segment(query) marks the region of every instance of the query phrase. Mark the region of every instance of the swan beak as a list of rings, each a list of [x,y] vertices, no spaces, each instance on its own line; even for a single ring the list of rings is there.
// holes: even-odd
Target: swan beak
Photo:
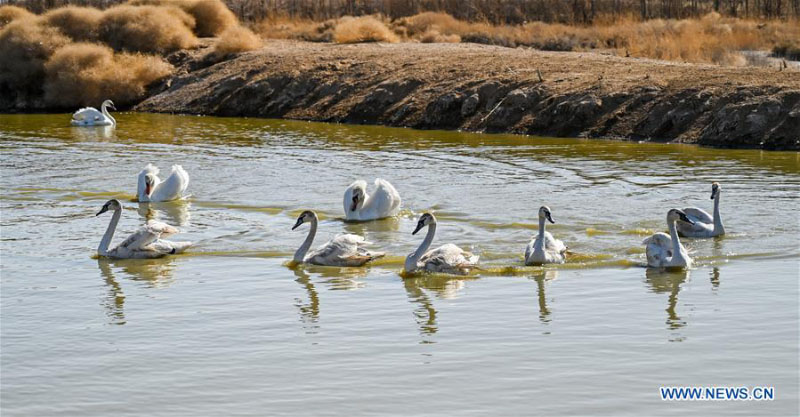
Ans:
[[[548,212],[547,211],[546,216],[547,220],[551,223],[554,224],[555,224],[555,223],[552,218],[550,213]]]
[[[303,220],[302,218],[298,218],[297,222],[295,224],[292,228],[292,230],[294,230],[299,227],[299,226],[303,224]]]
[[[358,203],[358,196],[353,196],[352,201],[350,208],[351,211],[356,211],[356,210]]]
[[[145,194],[149,196],[151,193],[152,188],[150,184],[146,184],[145,193]]]
[[[104,212],[108,211],[108,206],[103,206],[101,210],[95,215],[98,216],[101,214],[106,213]]]
[[[420,231],[424,226],[425,225],[421,222],[418,222],[418,223],[415,229],[412,233],[412,235],[414,235]]]

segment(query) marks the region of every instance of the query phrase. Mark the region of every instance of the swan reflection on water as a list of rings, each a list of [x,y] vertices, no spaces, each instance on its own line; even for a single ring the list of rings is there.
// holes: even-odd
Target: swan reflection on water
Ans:
[[[144,282],[150,287],[159,288],[165,288],[173,282],[173,274],[176,267],[173,257],[155,259],[117,259],[101,258],[97,259],[99,269],[108,291],[102,300],[102,304],[105,308],[107,316],[112,324],[125,324],[124,306],[126,298],[124,291],[116,276]]]
[[[530,277],[537,283],[537,289],[539,309],[539,320],[544,324],[548,324],[551,320],[550,316],[551,312],[547,305],[547,300],[545,290],[547,284],[551,281],[555,280],[558,276],[558,271],[554,269],[547,269],[549,270],[544,270],[537,274]]]
[[[315,333],[319,326],[318,324],[320,311],[320,302],[319,295],[309,274],[305,272],[303,268],[296,267],[291,269],[296,277],[295,281],[302,286],[307,294],[308,302],[306,303],[302,298],[296,297],[294,305],[298,308],[300,315],[300,319],[307,327],[307,333]]]
[[[437,315],[438,313],[430,296],[429,293],[433,293],[437,298],[444,299],[453,299],[457,298],[461,290],[465,288],[465,281],[471,278],[446,276],[433,274],[431,275],[422,274],[424,275],[404,279],[403,282],[409,301],[419,305],[413,312],[413,313],[423,339],[421,343],[435,343],[429,337],[434,335],[438,330]]]
[[[168,202],[148,202],[138,203],[138,214],[147,221],[154,220],[160,221],[175,226],[185,226],[190,219],[191,202],[184,200],[179,200]]]
[[[651,292],[659,294],[668,293],[668,302],[666,310],[667,314],[667,318],[666,323],[669,330],[676,331],[686,326],[687,322],[676,311],[678,297],[681,287],[690,277],[690,271],[686,270],[672,271],[653,268],[647,268],[645,273],[647,278],[645,280],[648,285]],[[679,336],[669,341],[683,341],[685,337]]]
[[[74,127],[70,128],[73,137],[76,141],[83,142],[88,142],[107,141],[116,139],[115,129],[114,126],[96,126],[94,127]]]

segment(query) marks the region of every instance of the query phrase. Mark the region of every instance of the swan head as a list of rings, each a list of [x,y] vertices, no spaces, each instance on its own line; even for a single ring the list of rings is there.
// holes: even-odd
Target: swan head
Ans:
[[[554,220],[552,218],[550,209],[546,206],[541,206],[538,213],[539,218],[548,220],[550,223],[555,224]]]
[[[366,200],[366,182],[362,180],[358,180],[351,184],[345,192],[345,211],[354,212],[361,208]]]
[[[301,214],[298,218],[295,224],[292,228],[292,230],[294,230],[304,223],[306,222],[310,222],[317,218],[316,214],[312,211],[308,210],[301,213]]]
[[[721,189],[719,183],[717,182],[712,182],[712,191],[710,199],[712,199],[713,200],[719,193]]]
[[[419,219],[417,225],[415,229],[412,233],[412,236],[419,232],[423,228],[431,224],[436,224],[436,219],[432,214],[428,213],[424,213]]]
[[[106,212],[110,210],[114,211],[118,211],[122,209],[122,206],[120,202],[116,199],[111,199],[104,204],[101,209],[96,215],[97,216]]]
[[[115,111],[117,110],[114,105],[113,101],[109,100],[105,100],[102,104],[102,106],[105,106]]]
[[[676,209],[672,209],[668,211],[667,218],[668,225],[678,220],[686,222],[692,225],[696,223],[688,217],[682,210]]]
[[[155,174],[149,173],[148,173],[144,175],[144,183],[145,187],[144,191],[145,195],[150,196],[158,182],[156,177]]]

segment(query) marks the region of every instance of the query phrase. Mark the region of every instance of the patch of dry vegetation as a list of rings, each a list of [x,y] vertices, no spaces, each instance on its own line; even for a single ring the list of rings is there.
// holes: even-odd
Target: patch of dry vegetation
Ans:
[[[336,25],[333,34],[333,40],[337,43],[385,42],[399,42],[399,37],[382,22],[378,18],[371,16],[362,16],[357,18],[349,17],[340,18]]]
[[[29,17],[16,20],[10,23],[0,31],[0,85],[0,90],[7,89],[21,91],[27,91],[35,88],[40,85],[44,77],[44,64],[57,49],[71,42],[69,38],[64,35],[56,28],[48,26],[40,17]]]
[[[173,7],[139,6],[122,5],[111,8],[104,12],[99,27],[99,38],[108,45],[120,51],[158,53],[162,54],[182,49],[188,49],[197,46],[198,41],[187,23],[194,22],[193,18],[181,10]]]
[[[42,15],[47,25],[57,28],[64,34],[68,36],[75,41],[90,41],[98,39],[98,31],[100,22],[103,16],[103,12],[94,8],[84,7],[69,6],[61,8],[54,9]]]
[[[85,43],[73,43],[57,50],[44,66],[47,77],[44,87],[45,99],[48,104],[58,106],[81,106],[99,102],[111,96],[120,105],[130,104],[142,98],[148,85],[167,76],[173,71],[173,67],[158,57],[139,54],[119,53],[115,54],[111,48],[97,44]]]
[[[23,8],[15,6],[5,5],[0,7],[0,29],[1,29],[13,21],[23,18],[34,17],[35,15]]]
[[[219,56],[223,56],[228,54],[248,51],[260,48],[262,44],[261,38],[247,28],[239,26],[234,26],[225,30],[220,36],[220,38],[214,47],[213,53]]]
[[[195,35],[202,37],[210,37],[220,35],[227,29],[238,25],[238,20],[231,10],[220,0],[130,0],[127,4],[136,5],[173,6],[181,9],[193,17],[196,24],[194,27]]]
[[[270,39],[290,39],[314,42],[333,42],[333,30],[335,29],[337,21],[333,19],[322,22],[318,22],[306,19],[291,19],[283,17],[272,17],[262,21],[256,25],[255,29],[262,37]]]

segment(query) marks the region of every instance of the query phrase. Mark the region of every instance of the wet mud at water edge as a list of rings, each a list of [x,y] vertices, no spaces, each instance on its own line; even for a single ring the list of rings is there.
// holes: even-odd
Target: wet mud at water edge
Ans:
[[[598,415],[659,415],[797,415],[798,261],[800,158],[797,153],[707,149],[693,146],[474,134],[266,120],[121,113],[116,129],[68,128],[69,115],[0,115],[2,203],[2,399],[4,415],[185,415],[200,411],[240,415],[343,414],[479,415],[487,412]],[[697,264],[689,271],[665,272],[644,268],[644,237],[664,230],[667,209],[695,206],[711,211],[711,181],[722,184],[721,210],[727,234],[719,239],[682,240]],[[158,219],[182,229],[173,239],[197,242],[186,254],[154,260],[105,260],[93,256],[110,218],[94,215],[108,198],[118,198],[125,206],[114,244],[148,219]],[[297,216],[305,209],[315,209],[321,218],[315,246],[343,231],[363,235],[388,256],[362,269],[286,265],[308,229],[291,230]],[[434,211],[439,223],[434,245],[453,243],[480,255],[482,269],[467,277],[429,276],[400,277],[404,259],[423,239],[411,234],[421,212]],[[399,217],[367,223],[343,223],[342,198],[345,187],[359,177],[371,182],[376,176],[391,181],[404,199]],[[136,204],[136,175],[149,162],[164,170],[181,163],[191,177],[187,202]],[[775,402],[666,402],[659,399],[659,386],[775,386]],[[571,248],[566,265],[524,267],[522,253],[537,229],[537,209],[548,204],[556,222],[547,229]]]

